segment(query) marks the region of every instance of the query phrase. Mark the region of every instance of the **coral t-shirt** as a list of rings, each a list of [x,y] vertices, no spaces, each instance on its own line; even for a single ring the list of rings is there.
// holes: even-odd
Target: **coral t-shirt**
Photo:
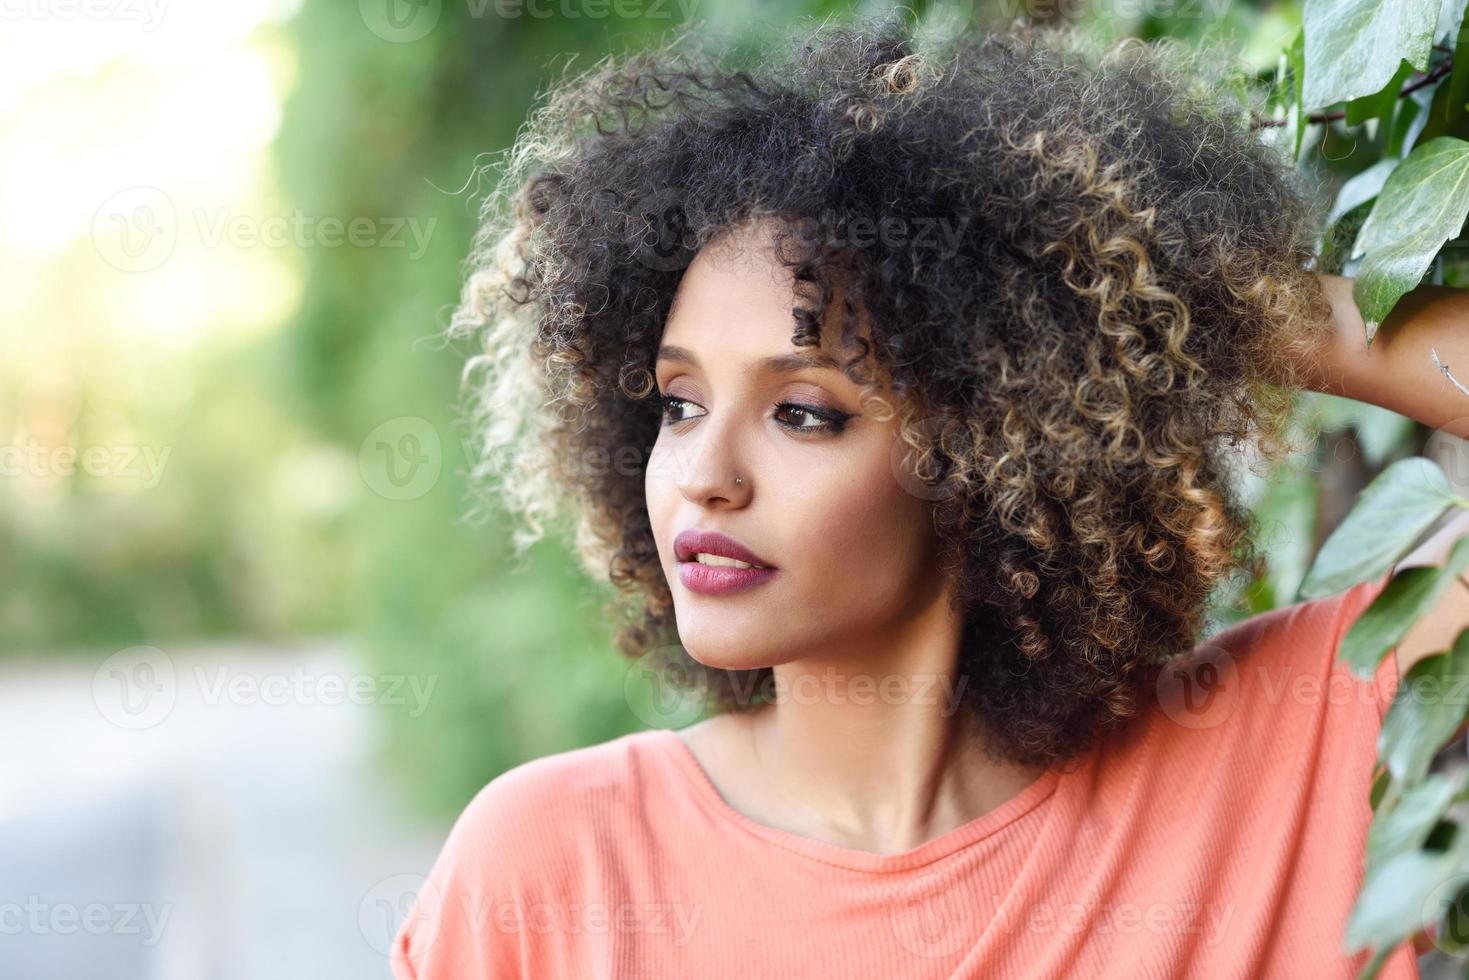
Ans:
[[[1376,736],[1399,679],[1392,654],[1371,679],[1354,678],[1335,657],[1348,626],[1390,579],[1388,575],[1337,594],[1258,614],[1215,635],[1165,674],[1146,711],[1067,767],[1053,767],[1003,805],[906,853],[877,855],[759,824],[728,805],[674,730],[647,730],[527,762],[490,781],[461,814],[393,942],[390,967],[398,980],[493,978],[891,977],[912,978],[1289,978],[1353,978],[1368,952],[1348,956],[1340,941],[1362,877]],[[1391,980],[1418,977],[1414,950],[1406,944],[1392,954],[1379,976]]]

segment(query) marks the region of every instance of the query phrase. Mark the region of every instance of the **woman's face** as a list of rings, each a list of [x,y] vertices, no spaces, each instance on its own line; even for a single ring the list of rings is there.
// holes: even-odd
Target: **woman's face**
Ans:
[[[655,374],[666,412],[646,473],[646,498],[659,555],[672,591],[680,639],[693,658],[712,667],[747,670],[801,659],[872,663],[904,636],[904,627],[946,594],[937,566],[929,502],[905,490],[898,477],[904,449],[896,442],[896,418],[873,418],[881,403],[858,404],[859,387],[835,367],[792,364],[795,296],[791,274],[774,259],[758,226],[748,226],[701,250],[684,273],[664,330]],[[706,583],[754,574],[685,566],[675,551],[676,536],[690,530],[725,534],[774,569],[736,591],[709,591]],[[836,328],[823,329],[823,353],[840,357]]]

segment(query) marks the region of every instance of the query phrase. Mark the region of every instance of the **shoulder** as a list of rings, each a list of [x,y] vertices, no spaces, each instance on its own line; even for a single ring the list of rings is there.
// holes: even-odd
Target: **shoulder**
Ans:
[[[454,823],[439,860],[495,873],[498,881],[521,880],[523,875],[565,865],[599,828],[620,826],[639,804],[643,793],[640,777],[646,769],[656,731],[644,731],[533,759],[501,773],[478,791]]]
[[[476,793],[459,817],[451,834],[467,840],[503,845],[516,842],[533,843],[548,833],[566,834],[577,821],[605,816],[608,810],[627,805],[635,793],[640,764],[645,760],[651,731],[626,734],[600,743],[547,755],[519,764],[494,778]],[[546,819],[554,813],[554,822]]]
[[[1351,726],[1372,734],[1391,700],[1398,680],[1393,657],[1387,657],[1371,679],[1354,675],[1339,656],[1342,640],[1357,618],[1387,584],[1386,575],[1327,596],[1292,603],[1250,616],[1209,637],[1185,656],[1168,665],[1159,680],[1158,696],[1166,716],[1177,725],[1166,726],[1168,731],[1206,733],[1212,739],[1233,731],[1253,741],[1268,731],[1291,727],[1309,734],[1326,722]]]
[[[497,976],[539,976],[537,934],[522,918],[574,891],[578,880],[597,875],[600,850],[617,844],[607,838],[637,825],[642,772],[656,747],[657,732],[640,732],[526,761],[495,777],[475,794],[458,817],[397,932],[392,957],[394,976],[400,980],[443,980],[468,975]]]
[[[1250,617],[1224,630],[1207,641],[1205,645],[1221,648],[1247,666],[1260,670],[1289,668],[1293,671],[1348,676],[1345,665],[1337,661],[1341,643],[1355,621],[1387,585],[1391,576],[1385,575],[1329,595],[1281,606]],[[1380,666],[1376,680],[1380,685],[1395,680],[1395,660],[1389,655]]]

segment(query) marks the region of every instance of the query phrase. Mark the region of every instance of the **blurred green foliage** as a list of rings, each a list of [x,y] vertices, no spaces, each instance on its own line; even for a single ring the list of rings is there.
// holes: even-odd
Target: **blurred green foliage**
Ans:
[[[509,146],[535,98],[571,59],[578,66],[677,28],[689,10],[709,29],[744,33],[750,45],[803,19],[879,14],[889,6],[807,0],[640,4],[666,17],[567,16],[561,4],[539,3],[540,17],[507,0],[392,7],[439,11],[424,35],[395,41],[369,29],[362,4],[305,0],[282,36],[296,53],[296,73],[276,141],[276,178],[287,206],[314,215],[414,223],[426,238],[420,255],[405,231],[406,247],[306,247],[293,256],[305,287],[291,320],[262,335],[213,345],[190,366],[195,378],[184,397],[140,397],[128,403],[134,431],[174,450],[167,479],[148,494],[105,494],[74,480],[60,501],[0,520],[0,651],[108,647],[225,635],[277,638],[346,631],[358,640],[378,672],[413,672],[436,683],[423,716],[391,707],[385,757],[425,809],[451,815],[492,776],[528,758],[603,740],[641,726],[623,693],[628,666],[611,650],[611,627],[598,615],[603,587],[585,580],[559,540],[537,545],[523,568],[510,568],[506,524],[497,513],[473,523],[458,381],[466,353],[441,341],[485,188],[470,180],[478,163]],[[1079,15],[1106,36],[1225,37],[1264,73],[1301,23],[1299,4],[1129,4],[1140,14],[1123,17],[1106,5],[1059,2],[1030,5],[1053,16]],[[1279,541],[1266,572],[1245,597],[1252,610],[1268,609],[1294,590],[1318,542],[1317,458],[1262,487],[1257,510]],[[1314,399],[1339,428],[1358,427],[1377,467],[1414,449],[1412,423],[1332,399]],[[439,468],[430,488],[404,496],[371,475],[377,452],[431,455]],[[914,14],[1001,26],[1024,4],[912,3]]]

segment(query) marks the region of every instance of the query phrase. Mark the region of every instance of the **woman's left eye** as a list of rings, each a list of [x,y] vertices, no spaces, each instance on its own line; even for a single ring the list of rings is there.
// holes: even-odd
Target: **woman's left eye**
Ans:
[[[688,420],[676,417],[678,412],[692,404],[684,399],[673,396],[659,394],[659,400],[662,416],[669,425]]]
[[[832,413],[810,406],[793,403],[784,402],[775,404],[777,418],[784,413],[804,417],[809,420],[814,420],[816,424],[793,424],[777,420],[779,424],[791,430],[808,433],[828,433],[835,434],[841,431],[850,417],[844,413]]]
[[[842,431],[850,417],[847,413],[833,412],[797,403],[782,402],[774,404],[776,423],[790,431],[805,434],[836,434]],[[662,415],[667,425],[674,425],[701,417],[681,415],[687,410],[694,407],[694,403],[679,397],[659,394],[659,400]],[[784,421],[781,416],[794,417],[799,421]]]

